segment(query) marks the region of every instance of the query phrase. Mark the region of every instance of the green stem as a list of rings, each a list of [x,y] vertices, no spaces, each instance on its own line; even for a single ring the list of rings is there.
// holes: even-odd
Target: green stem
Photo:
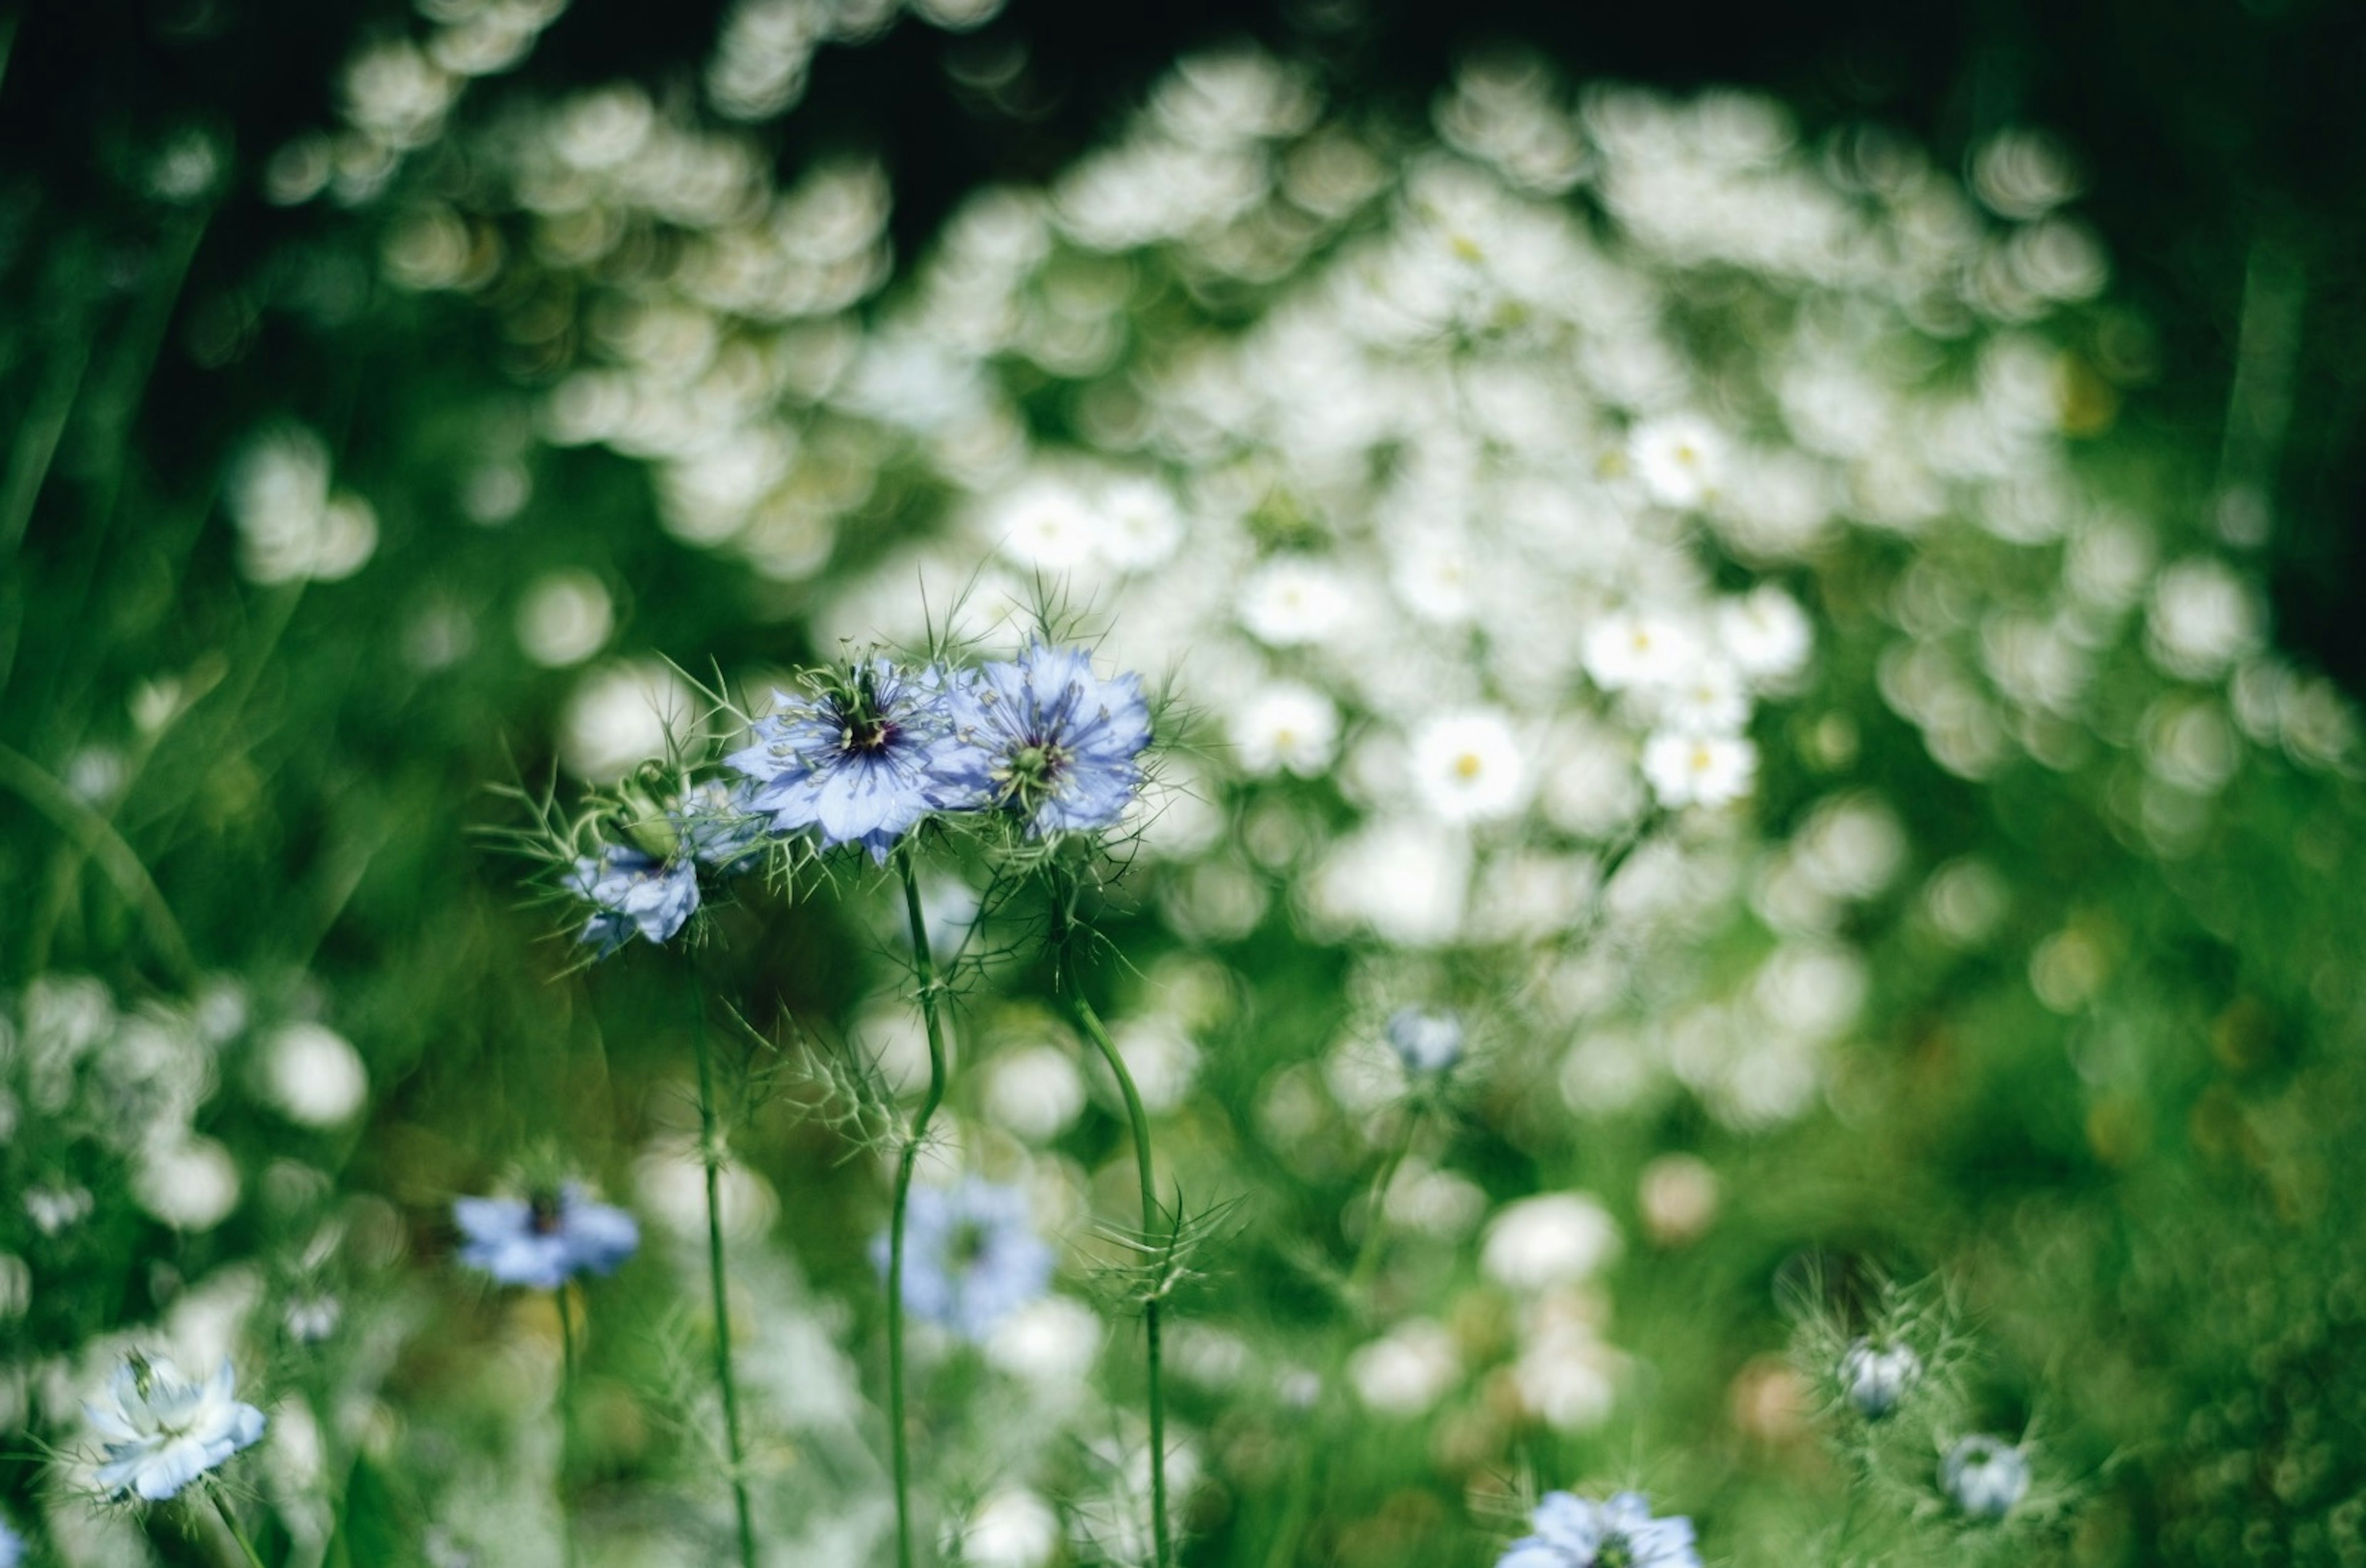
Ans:
[[[1155,1246],[1160,1220],[1147,1118],[1132,1077],[1084,991],[1081,976],[1073,964],[1066,965],[1075,1011],[1086,1033],[1102,1055],[1120,1087],[1130,1122],[1140,1185],[1144,1236]],[[1144,1301],[1146,1344],[1147,1390],[1154,1537],[1156,1568],[1171,1568],[1174,1559],[1167,1508],[1161,1335],[1162,1279]]]
[[[887,1303],[890,1435],[896,1515],[898,1568],[911,1568],[914,1562],[904,1346],[904,1277],[907,1208],[917,1159],[930,1122],[944,1099],[947,1078],[947,1059],[938,1003],[937,986],[922,904],[911,856],[907,852],[897,858],[905,892],[918,991],[930,1048],[930,1076],[927,1090],[899,1156],[893,1196]]]
[[[234,1514],[224,1501],[219,1490],[209,1485],[206,1489],[219,1517],[251,1568],[264,1568],[262,1559],[249,1538],[238,1522]]]
[[[757,1556],[740,1431],[739,1405],[732,1362],[730,1318],[718,1182],[723,1153],[718,1129],[704,1000],[694,967],[690,970],[694,1053],[697,1066],[709,1259],[714,1322],[715,1370],[724,1408],[727,1447],[742,1568],[756,1568]]]
[[[1335,1347],[1319,1390],[1315,1430],[1301,1443],[1279,1524],[1267,1559],[1268,1568],[1290,1568],[1311,1508],[1322,1434],[1329,1429],[1328,1410],[1344,1369],[1346,1348],[1345,1341]],[[1409,1104],[1391,1152],[1372,1180],[1366,1201],[1364,1231],[1341,1294],[1351,1313],[1363,1315],[1368,1292],[1380,1256],[1386,1196],[1414,1139],[1425,1100],[1417,1097]]]
[[[575,1436],[575,1401],[577,1369],[577,1354],[572,1309],[567,1282],[563,1280],[554,1293],[559,1325],[562,1348],[562,1382],[560,1393],[560,1445],[557,1471],[562,1562],[571,1568],[576,1560],[575,1538],[569,1508],[569,1479]]]

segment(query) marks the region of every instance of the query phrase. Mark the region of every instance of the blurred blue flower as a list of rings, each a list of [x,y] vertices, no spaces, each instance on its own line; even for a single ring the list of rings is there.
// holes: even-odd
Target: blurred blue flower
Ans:
[[[1941,1474],[1943,1491],[1966,1515],[1977,1520],[2002,1519],[2019,1503],[2028,1489],[2032,1473],[2022,1450],[1990,1435],[1976,1434],[1961,1438],[1944,1459]]]
[[[895,842],[930,812],[948,804],[941,769],[951,731],[944,678],[932,670],[911,673],[881,658],[855,665],[843,681],[806,698],[775,692],[776,712],[754,726],[755,743],[727,757],[727,763],[755,782],[749,808],[770,815],[772,831],[784,834],[817,827],[823,849],[859,842],[881,863]]]
[[[227,1357],[205,1381],[189,1381],[170,1359],[132,1356],[115,1371],[105,1403],[85,1404],[85,1415],[103,1439],[105,1462],[96,1471],[95,1481],[115,1496],[133,1495],[154,1502],[170,1498],[202,1473],[259,1440],[265,1424],[263,1412],[236,1399],[234,1371]]]
[[[1849,1402],[1868,1419],[1880,1419],[1892,1412],[1922,1373],[1922,1363],[1914,1350],[1902,1343],[1877,1348],[1871,1339],[1860,1337],[1849,1344],[1838,1367],[1840,1379]]]
[[[1031,643],[1013,660],[986,664],[972,681],[956,685],[951,698],[959,748],[949,764],[962,789],[962,806],[1008,808],[1026,818],[1031,834],[1104,829],[1117,823],[1144,780],[1139,757],[1151,739],[1150,714],[1137,676],[1128,673],[1108,681],[1094,675],[1087,650]]]
[[[499,1282],[555,1291],[577,1273],[610,1274],[637,1250],[639,1237],[636,1221],[623,1210],[589,1200],[580,1183],[564,1183],[556,1195],[539,1194],[532,1198],[462,1198],[454,1201],[454,1219],[467,1240],[459,1254],[460,1262],[489,1273]]]
[[[1531,1517],[1535,1534],[1512,1543],[1496,1568],[1701,1568],[1688,1517],[1652,1518],[1646,1500],[1639,1494],[1625,1491],[1599,1504],[1564,1492],[1548,1493]]]
[[[1385,1022],[1386,1038],[1410,1074],[1439,1074],[1452,1067],[1461,1057],[1465,1032],[1459,1017],[1451,1011],[1408,1006],[1396,1010]]]
[[[1006,1314],[1042,1295],[1048,1286],[1054,1264],[1053,1249],[1032,1230],[1025,1190],[970,1178],[952,1188],[917,1187],[911,1192],[907,1218],[904,1303],[907,1311],[975,1342],[984,1339]],[[889,1263],[889,1238],[884,1234],[873,1243],[873,1260],[884,1273]]]
[[[0,1522],[0,1568],[20,1568],[27,1549],[24,1539],[5,1522]]]
[[[652,943],[662,943],[679,933],[701,901],[693,859],[661,860],[635,848],[603,844],[595,856],[579,857],[565,886],[594,908],[578,940],[597,948],[600,958],[609,956],[637,932]]]
[[[742,869],[756,857],[767,826],[751,801],[756,789],[750,782],[712,780],[690,787],[669,807],[667,815],[677,835],[677,858],[685,849],[696,863],[726,873]]]

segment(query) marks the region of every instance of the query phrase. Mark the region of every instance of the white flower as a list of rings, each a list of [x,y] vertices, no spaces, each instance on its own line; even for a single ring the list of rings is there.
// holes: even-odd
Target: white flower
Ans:
[[[2194,558],[2176,563],[2164,570],[2156,583],[2147,625],[2147,647],[2157,663],[2169,672],[2190,679],[2211,679],[2259,648],[2263,640],[2260,612],[2252,592],[2228,567],[2210,558]]]
[[[999,1371],[1040,1387],[1081,1387],[1090,1374],[1107,1336],[1106,1326],[1090,1307],[1071,1298],[1053,1294],[1041,1297],[1010,1312],[996,1324],[986,1345],[986,1359]]]
[[[1417,619],[1449,626],[1469,620],[1471,614],[1471,560],[1468,544],[1452,535],[1435,529],[1416,533],[1395,559],[1390,581],[1401,602]]]
[[[1629,611],[1606,616],[1587,633],[1582,656],[1586,673],[1603,691],[1652,690],[1672,684],[1697,666],[1705,653],[1699,639],[1688,626],[1670,615]]]
[[[1492,1279],[1514,1290],[1537,1291],[1584,1280],[1617,1256],[1622,1244],[1615,1223],[1600,1201],[1579,1191],[1538,1194],[1506,1205],[1490,1224],[1482,1245],[1481,1269]]]
[[[1461,1359],[1449,1331],[1435,1322],[1417,1318],[1397,1325],[1385,1336],[1360,1348],[1350,1357],[1346,1373],[1363,1404],[1380,1415],[1402,1417],[1417,1416],[1433,1406],[1461,1376]]]
[[[1521,1404],[1560,1432],[1579,1432],[1599,1427],[1613,1413],[1622,1358],[1598,1337],[1598,1311],[1582,1292],[1553,1292],[1534,1302],[1524,1315],[1521,1349],[1514,1371]]]
[[[1097,541],[1099,555],[1111,565],[1125,572],[1142,571],[1161,565],[1174,555],[1185,534],[1185,524],[1173,498],[1164,487],[1144,479],[1113,483],[1101,497],[1101,517]]]
[[[1019,1136],[1031,1142],[1045,1142],[1064,1133],[1082,1111],[1087,1097],[1084,1078],[1068,1055],[1051,1043],[1039,1043],[1012,1048],[997,1056],[988,1066],[983,1106],[987,1116]]]
[[[1527,800],[1530,780],[1527,759],[1509,722],[1497,711],[1479,709],[1436,715],[1423,721],[1412,735],[1411,761],[1415,793],[1433,816],[1444,822],[1459,824],[1497,819],[1516,812]]]
[[[342,1037],[318,1023],[296,1022],[277,1030],[267,1045],[263,1073],[269,1098],[290,1120],[310,1127],[336,1127],[350,1120],[368,1097],[368,1074],[357,1052]]]
[[[1718,807],[1741,797],[1752,788],[1756,768],[1756,752],[1752,741],[1737,738],[1665,732],[1653,735],[1645,745],[1641,768],[1662,804],[1674,808],[1688,806]]]
[[[1092,558],[1099,525],[1081,496],[1065,485],[1052,480],[1030,485],[994,509],[985,527],[987,534],[1002,555],[1021,566],[1061,572],[1081,566]]]
[[[1661,690],[1658,699],[1658,714],[1664,728],[1674,733],[1692,736],[1726,736],[1737,733],[1748,723],[1751,703],[1735,669],[1722,660],[1703,660],[1684,678]]]
[[[1330,699],[1303,683],[1285,681],[1272,683],[1256,692],[1231,719],[1231,738],[1242,767],[1252,775],[1266,776],[1283,770],[1305,778],[1318,776],[1329,768],[1337,751],[1340,719]]]
[[[1805,664],[1812,647],[1812,629],[1805,614],[1788,593],[1774,584],[1764,584],[1741,598],[1726,600],[1717,609],[1716,626],[1718,643],[1742,674],[1756,682],[1779,682],[1794,674]]]
[[[1683,510],[1697,506],[1714,491],[1724,464],[1724,443],[1714,429],[1696,416],[1679,413],[1649,420],[1637,426],[1629,437],[1628,451],[1636,474],[1651,498],[1662,504]]]
[[[545,575],[531,587],[519,609],[515,630],[520,646],[531,661],[547,668],[567,668],[592,657],[606,643],[614,628],[614,604],[605,587],[591,573],[579,570],[567,570]]]
[[[1309,901],[1315,914],[1343,928],[1368,925],[1381,940],[1412,947],[1434,947],[1452,941],[1461,927],[1467,903],[1471,855],[1467,838],[1454,830],[1417,820],[1389,818],[1368,823],[1337,841],[1324,861],[1309,889]]]
[[[663,756],[675,741],[686,739],[695,727],[696,714],[691,693],[680,677],[663,666],[642,662],[606,664],[584,675],[569,696],[562,718],[558,750],[569,771],[592,783],[617,779],[643,760]]]
[[[134,1198],[152,1215],[176,1229],[202,1233],[219,1224],[236,1206],[242,1187],[238,1167],[227,1149],[214,1139],[187,1134],[173,1140],[154,1142],[143,1149],[132,1182]]]
[[[262,1411],[236,1400],[234,1371],[227,1357],[203,1382],[188,1382],[171,1359],[134,1358],[117,1369],[106,1402],[85,1405],[85,1415],[104,1440],[105,1461],[96,1472],[96,1481],[116,1496],[133,1495],[152,1501],[170,1498],[199,1475],[259,1440],[265,1424]]]
[[[1285,555],[1266,563],[1242,587],[1238,614],[1243,626],[1259,640],[1272,647],[1289,647],[1324,640],[1346,621],[1353,605],[1349,591],[1334,569],[1303,556]]]
[[[1041,1568],[1051,1561],[1060,1542],[1059,1518],[1050,1505],[1036,1493],[1023,1488],[1006,1488],[986,1498],[971,1515],[961,1531],[960,1561],[982,1568]]]

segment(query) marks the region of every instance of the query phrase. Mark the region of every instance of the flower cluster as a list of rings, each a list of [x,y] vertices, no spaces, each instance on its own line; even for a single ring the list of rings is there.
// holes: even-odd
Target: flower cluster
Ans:
[[[1141,791],[1153,725],[1139,676],[1100,677],[1087,650],[1034,640],[1011,658],[970,668],[938,663],[910,668],[880,657],[815,675],[803,693],[775,692],[773,710],[752,726],[746,743],[723,758],[735,781],[708,781],[628,824],[635,843],[607,843],[576,861],[566,886],[594,910],[580,937],[604,957],[637,934],[659,944],[678,934],[700,905],[699,869],[730,872],[752,861],[764,843],[810,835],[820,851],[856,845],[879,864],[925,818],[960,813],[1006,817],[1032,840],[1115,828]]]

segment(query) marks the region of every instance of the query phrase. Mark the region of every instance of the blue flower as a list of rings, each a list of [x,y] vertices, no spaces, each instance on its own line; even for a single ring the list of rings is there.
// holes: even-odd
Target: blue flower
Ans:
[[[1496,1568],[1702,1568],[1687,1517],[1653,1518],[1643,1496],[1628,1491],[1599,1504],[1564,1492],[1548,1493],[1532,1516],[1534,1534],[1511,1544]]]
[[[116,1371],[105,1403],[86,1404],[84,1413],[104,1441],[104,1461],[94,1473],[96,1483],[117,1497],[133,1495],[151,1501],[167,1500],[202,1474],[260,1439],[266,1421],[260,1409],[236,1400],[234,1372],[227,1357],[204,1381],[190,1381],[170,1359],[133,1356]]]
[[[752,805],[753,786],[747,783],[713,780],[688,788],[665,813],[675,833],[677,858],[685,851],[697,863],[727,873],[743,869],[758,853],[765,830],[764,819]]]
[[[1983,1520],[2000,1520],[2022,1500],[2031,1482],[2030,1467],[2022,1450],[1994,1437],[1977,1434],[1961,1438],[1943,1460],[1941,1477],[1944,1492],[1967,1517]]]
[[[971,1178],[953,1188],[915,1187],[907,1207],[903,1297],[906,1310],[975,1342],[984,1340],[1004,1315],[1041,1296],[1048,1286],[1055,1260],[1052,1247],[1032,1231],[1025,1190]],[[889,1261],[889,1238],[883,1235],[873,1242],[873,1260],[884,1272]]]
[[[1459,1018],[1452,1012],[1408,1006],[1394,1010],[1384,1026],[1387,1039],[1409,1073],[1419,1075],[1445,1073],[1460,1059],[1465,1033]]]
[[[498,1282],[555,1291],[576,1273],[610,1274],[637,1250],[639,1237],[636,1221],[623,1210],[589,1200],[580,1183],[565,1183],[556,1195],[541,1194],[531,1199],[463,1198],[454,1201],[454,1219],[466,1238],[459,1261],[490,1273]]]
[[[24,1539],[4,1522],[0,1522],[0,1568],[17,1568],[22,1563],[27,1548]]]
[[[700,895],[693,859],[661,860],[633,847],[603,844],[595,856],[579,857],[565,886],[594,908],[578,940],[597,948],[599,957],[606,958],[637,932],[652,943],[662,943],[676,935],[699,906]]]
[[[772,831],[783,834],[816,827],[823,848],[859,842],[882,864],[894,843],[931,811],[948,805],[942,765],[952,725],[946,705],[946,682],[936,671],[907,672],[883,658],[854,665],[845,679],[805,698],[775,692],[776,712],[754,726],[755,743],[727,757],[727,763],[756,783],[748,807],[771,817]]]
[[[1013,660],[988,664],[950,694],[958,745],[949,768],[961,785],[963,806],[1008,809],[1026,818],[1030,834],[1100,829],[1117,823],[1143,783],[1140,757],[1151,739],[1151,718],[1138,676],[1129,673],[1109,681],[1094,675],[1087,650],[1032,643]]]

